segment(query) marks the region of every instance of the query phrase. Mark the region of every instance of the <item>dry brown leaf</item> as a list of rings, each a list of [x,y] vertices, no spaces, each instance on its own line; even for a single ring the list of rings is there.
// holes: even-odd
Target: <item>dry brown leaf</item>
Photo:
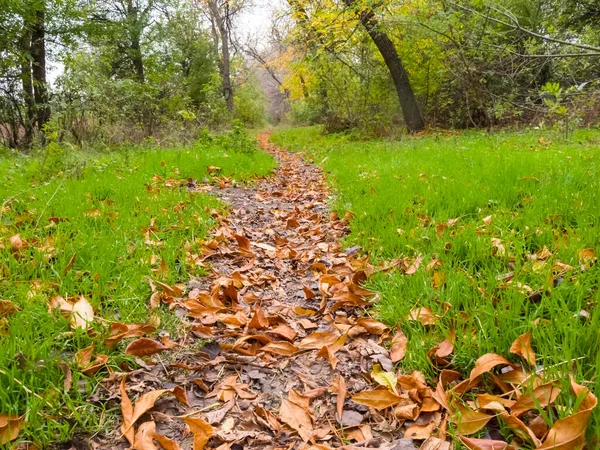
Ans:
[[[132,403],[128,396],[126,389],[126,377],[123,377],[120,385],[121,403],[121,409],[123,421],[120,427],[120,431],[132,446],[134,445],[135,433],[133,426],[133,411],[134,411]]]
[[[213,427],[201,418],[194,418],[188,417],[183,419],[189,428],[194,437],[193,450],[203,450],[210,438],[214,433]]]
[[[523,358],[530,366],[534,366],[536,361],[536,355],[531,346],[531,333],[530,331],[518,337],[513,343],[510,348],[510,352],[519,356]]]
[[[523,394],[511,408],[511,414],[517,417],[519,417],[528,411],[539,407],[544,408],[555,401],[555,400],[562,390],[557,386],[556,382],[551,382],[537,387],[531,392]]]
[[[0,318],[14,313],[20,311],[20,308],[15,304],[11,301],[7,300],[0,300]]]
[[[357,394],[352,397],[352,401],[356,403],[368,406],[378,410],[397,405],[403,401],[403,397],[398,396],[386,389],[377,390],[364,391]]]
[[[298,345],[299,348],[305,350],[316,349],[320,349],[324,346],[333,345],[340,336],[340,332],[335,329],[334,330],[323,332],[315,332],[311,334],[302,340]]]
[[[380,335],[387,331],[388,327],[384,324],[373,319],[369,317],[361,317],[356,321],[356,325],[363,328],[371,334],[376,335]]]
[[[541,446],[537,447],[541,450],[557,449],[558,450],[575,450],[581,448],[585,441],[585,431],[592,413],[597,404],[597,399],[591,391],[585,387],[578,385],[571,377],[571,387],[573,394],[582,400],[576,413],[568,417],[556,421],[548,433]]]
[[[253,316],[249,324],[248,323],[248,328],[260,329],[264,329],[269,327],[269,322],[264,312],[260,306],[256,305]]]
[[[337,417],[339,422],[341,422],[343,414],[343,410],[346,397],[347,393],[347,388],[346,383],[343,377],[338,373],[334,374],[333,388],[333,392],[337,395],[336,406]]]
[[[469,438],[462,436],[458,436],[462,442],[468,449],[473,450],[508,450],[513,448],[506,442],[488,439],[483,439]]]
[[[305,443],[312,437],[314,430],[310,414],[306,408],[291,401],[291,399],[283,399],[281,405],[279,413],[280,420],[285,423],[297,432]]]
[[[446,281],[446,275],[443,273],[435,271],[432,277],[432,282],[435,289],[439,289],[445,285]]]
[[[429,326],[436,324],[439,316],[434,313],[430,308],[425,307],[422,307],[411,310],[407,319],[410,321],[419,321],[422,325]]]
[[[475,366],[470,375],[471,382],[481,375],[488,372],[498,365],[505,365],[503,366],[511,365],[511,363],[501,356],[496,354],[486,354],[481,357],[476,361]]]
[[[437,425],[433,422],[425,425],[418,425],[416,424],[406,429],[404,436],[406,438],[410,438],[414,440],[425,440],[429,438],[433,432]]]
[[[298,348],[286,341],[275,341],[267,344],[261,348],[261,351],[275,354],[283,356],[291,356],[298,352]]]
[[[390,350],[390,357],[393,363],[400,361],[405,357],[408,340],[407,338],[400,328],[398,328],[396,334],[392,340],[392,344]]]
[[[462,435],[468,435],[476,433],[484,427],[494,416],[485,414],[468,408],[460,404],[455,404],[455,412],[451,418],[452,422],[456,423],[457,427],[457,432]]]
[[[88,301],[85,297],[81,296],[80,298],[73,306],[71,313],[70,323],[73,328],[87,329],[94,319],[94,313],[92,305]]]
[[[152,339],[146,338],[140,338],[130,343],[127,347],[125,353],[129,355],[141,357],[146,356],[150,356],[160,352],[168,349],[168,347],[158,341]]]
[[[24,425],[24,418],[2,414],[0,414],[0,445],[4,445],[16,439]]]
[[[156,432],[156,426],[155,422],[144,422],[139,428],[135,436],[135,444],[132,448],[136,450],[159,450],[154,443],[154,439],[159,443],[164,450],[181,450],[180,446],[174,441]]]
[[[591,248],[585,248],[587,249],[583,249],[578,252],[578,257],[580,264],[587,264],[591,262],[594,262],[597,258],[595,249]]]

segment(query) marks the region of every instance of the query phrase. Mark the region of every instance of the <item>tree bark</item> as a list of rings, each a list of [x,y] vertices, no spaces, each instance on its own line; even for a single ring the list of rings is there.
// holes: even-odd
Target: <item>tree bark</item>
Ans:
[[[136,77],[138,82],[142,84],[145,82],[145,74],[144,63],[141,48],[141,36],[139,11],[137,7],[133,4],[132,0],[129,0],[127,4],[127,15],[128,29],[130,40],[130,55],[131,61],[134,67]]]
[[[372,9],[368,8],[357,11],[360,20],[381,54],[393,80],[402,110],[407,129],[411,133],[422,131],[425,125],[410,83],[408,75],[393,43],[387,34],[382,30],[378,21]],[[344,0],[347,6],[351,7],[356,5],[356,0]]]
[[[212,18],[217,29],[213,31],[218,31],[218,38],[215,33],[215,40],[217,44],[220,39],[220,48],[219,69],[222,81],[222,90],[228,111],[233,114],[235,108],[232,83],[230,70],[231,60],[229,44],[229,33],[225,18],[221,13],[215,0],[209,0],[208,4]]]
[[[48,92],[46,73],[46,57],[45,34],[45,3],[40,8],[36,13],[36,19],[33,28],[31,38],[31,51],[32,65],[33,85],[36,114],[36,123],[38,130],[42,131],[45,124],[49,121],[51,114]]]
[[[33,139],[33,131],[36,118],[36,114],[33,83],[32,76],[32,69],[30,57],[31,53],[31,41],[32,37],[31,32],[26,25],[24,28],[21,44],[21,82],[24,102],[25,104],[25,114],[20,118],[24,133],[23,138],[23,146],[28,147],[31,143]]]

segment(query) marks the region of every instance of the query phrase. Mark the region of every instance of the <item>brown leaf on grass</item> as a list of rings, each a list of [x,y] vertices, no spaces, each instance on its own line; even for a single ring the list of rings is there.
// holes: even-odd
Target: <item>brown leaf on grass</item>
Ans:
[[[146,323],[128,324],[115,322],[111,323],[110,337],[104,340],[104,344],[111,349],[115,347],[121,340],[134,337],[140,337],[155,332],[161,321],[156,316],[152,316]]]
[[[457,432],[462,435],[468,435],[476,433],[484,427],[494,416],[485,414],[468,408],[460,404],[455,404],[455,411],[451,418],[451,419],[457,426]]]
[[[439,289],[445,285],[446,281],[446,275],[443,273],[435,271],[432,277],[433,288],[434,287],[435,289]]]
[[[0,445],[4,445],[16,439],[24,425],[24,418],[22,417],[13,416],[2,414],[0,414]]]
[[[485,354],[476,361],[474,369],[472,369],[470,376],[471,381],[483,374],[488,372],[497,366],[502,365],[506,366],[512,364],[501,356],[496,354]]]
[[[306,407],[306,404],[300,405],[292,401],[292,398],[302,398],[297,395],[292,394],[293,388],[288,399],[282,399],[279,415],[280,420],[285,423],[297,432],[305,443],[312,437],[314,430],[311,417]]]
[[[466,447],[471,450],[508,450],[514,448],[507,443],[503,441],[494,440],[488,439],[484,439],[468,438],[463,436],[459,436],[459,438]]]
[[[156,425],[154,421],[142,423],[139,428],[135,436],[135,443],[133,447],[136,450],[159,450],[154,443],[154,439],[158,442],[164,450],[181,450],[180,446],[174,441],[156,432]]]
[[[201,418],[193,418],[189,417],[183,419],[189,428],[194,437],[193,450],[203,450],[210,438],[214,433],[213,427]]]
[[[253,316],[249,324],[248,323],[248,328],[260,329],[264,329],[269,327],[269,322],[264,312],[260,306],[256,305]]]
[[[377,389],[379,390],[364,391],[357,394],[352,397],[352,401],[356,403],[368,406],[379,410],[394,406],[403,401],[403,398],[393,393],[386,389]]]
[[[134,445],[135,436],[135,432],[133,428],[133,405],[131,401],[128,396],[126,389],[126,377],[123,377],[120,385],[121,403],[121,410],[123,421],[120,427],[120,430],[123,435],[132,446]]]
[[[109,357],[104,354],[100,354],[96,356],[95,360],[91,362],[88,366],[82,369],[81,372],[85,375],[90,376],[94,374],[104,367],[108,361]]]
[[[76,253],[74,253],[71,257],[69,261],[65,267],[63,271],[63,275],[67,273],[73,266],[75,262],[76,258]]]
[[[7,300],[0,300],[0,318],[14,313],[20,311],[20,308],[15,304],[11,301]]]
[[[513,343],[510,348],[510,352],[519,356],[523,358],[529,365],[534,366],[536,361],[536,355],[531,346],[531,333],[530,331],[518,337]]]
[[[70,323],[73,328],[86,329],[90,326],[94,319],[94,313],[92,305],[88,301],[85,297],[81,296],[79,300],[74,304],[71,312]]]
[[[92,345],[86,348],[79,350],[75,355],[75,361],[79,369],[87,367],[90,364],[93,353],[95,346],[93,343]]]
[[[531,409],[544,408],[554,402],[562,390],[556,385],[556,382],[551,382],[537,387],[531,392],[523,394],[511,408],[511,414],[517,417],[519,417]]]
[[[405,357],[408,340],[407,338],[400,328],[398,328],[394,337],[392,340],[392,344],[390,350],[390,357],[393,363],[400,361]]]
[[[580,264],[586,264],[595,262],[597,258],[595,249],[591,248],[585,248],[587,249],[583,249],[578,252],[578,257]]]
[[[141,357],[146,356],[150,356],[168,349],[168,347],[158,341],[152,339],[146,338],[141,338],[132,342],[128,345],[124,354]]]
[[[422,257],[420,254],[415,260],[411,266],[406,270],[405,274],[410,275],[412,275],[416,273],[422,262]]]
[[[571,378],[571,388],[573,393],[581,402],[576,413],[568,417],[556,421],[548,433],[542,444],[538,449],[543,450],[556,449],[563,450],[573,450],[581,448],[585,442],[585,431],[592,413],[597,404],[597,399],[591,391],[583,386],[576,384],[573,378]]]
[[[422,324],[426,326],[436,325],[439,316],[434,313],[430,308],[426,307],[421,307],[412,310],[409,314],[407,319],[410,321],[418,321]]]
[[[540,446],[541,442],[536,436],[531,429],[526,426],[520,419],[514,416],[507,413],[498,415],[502,420],[507,428],[508,428],[517,436],[522,440],[527,441],[531,441],[536,448]]]

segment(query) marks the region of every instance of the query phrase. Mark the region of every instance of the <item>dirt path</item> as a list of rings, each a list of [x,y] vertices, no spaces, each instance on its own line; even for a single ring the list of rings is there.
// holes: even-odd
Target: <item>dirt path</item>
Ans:
[[[120,448],[155,449],[158,442],[165,448],[273,449],[334,448],[354,443],[346,448],[375,448],[403,450],[417,448],[412,439],[400,439],[405,434],[402,424],[430,430],[440,423],[439,405],[431,403],[431,391],[412,376],[407,382],[413,391],[390,387],[368,395],[376,386],[371,374],[375,363],[384,371],[393,371],[393,363],[403,351],[403,335],[397,337],[390,356],[389,344],[393,337],[388,328],[364,314],[376,294],[360,286],[373,269],[354,249],[342,249],[339,242],[347,230],[347,219],[340,219],[326,209],[331,194],[319,168],[305,163],[300,156],[282,151],[269,143],[267,134],[260,137],[261,147],[278,159],[280,166],[271,178],[261,181],[256,189],[229,187],[218,190],[218,195],[232,206],[227,218],[217,216],[220,224],[214,236],[204,243],[202,260],[212,268],[212,276],[191,282],[184,293],[164,285],[155,298],[162,297],[189,326],[190,335],[178,344],[163,338],[163,345],[173,349],[153,355],[144,368],[129,374],[119,390],[122,374],[115,374],[106,382],[102,400],[121,401],[125,425],[93,448]],[[351,400],[352,395],[367,392],[363,405]],[[376,402],[387,402],[397,409],[378,408]],[[418,417],[418,423],[405,420]]]

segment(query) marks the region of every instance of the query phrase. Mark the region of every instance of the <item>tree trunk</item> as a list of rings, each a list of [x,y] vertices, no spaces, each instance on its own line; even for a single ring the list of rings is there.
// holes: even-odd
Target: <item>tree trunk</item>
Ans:
[[[43,4],[36,13],[36,18],[33,29],[31,39],[31,47],[33,86],[36,111],[36,124],[39,131],[42,131],[45,124],[49,121],[51,113],[49,102],[46,74],[46,59],[45,36],[45,5]]]
[[[425,125],[417,103],[406,71],[393,43],[386,33],[382,30],[372,9],[365,9],[358,11],[359,18],[362,24],[379,50],[390,73],[395,86],[403,114],[407,129],[411,133],[422,131]],[[357,2],[354,0],[344,0],[347,6],[351,7]]]
[[[23,128],[23,144],[26,148],[30,145],[33,139],[33,130],[36,118],[33,82],[32,77],[32,69],[30,57],[31,53],[31,33],[25,25],[21,43],[21,82],[23,94],[23,98],[25,103],[25,113],[21,117],[21,125]]]
[[[141,48],[141,33],[139,21],[139,9],[129,0],[127,4],[127,19],[129,31],[130,43],[130,55],[131,61],[134,67],[136,77],[138,82],[142,84],[145,82],[145,74],[143,58]]]
[[[212,0],[208,2],[208,4],[212,18],[218,30],[219,37],[215,36],[217,44],[220,37],[220,42],[221,52],[219,64],[219,69],[222,80],[222,89],[227,108],[230,113],[233,113],[235,108],[234,104],[233,89],[231,80],[230,67],[231,61],[229,43],[229,36],[227,24],[225,22],[225,18],[222,16],[216,1]]]

